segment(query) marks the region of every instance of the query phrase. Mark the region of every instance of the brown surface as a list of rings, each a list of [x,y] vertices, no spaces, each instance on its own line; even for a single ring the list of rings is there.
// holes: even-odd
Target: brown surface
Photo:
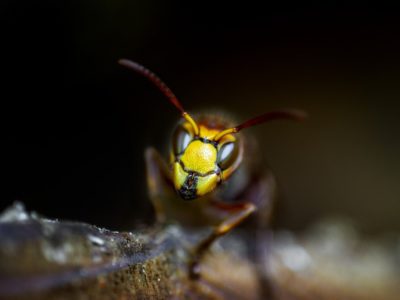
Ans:
[[[180,227],[173,225],[163,228],[157,228],[144,232],[114,232],[81,223],[53,221],[33,216],[26,213],[21,206],[16,205],[1,216],[0,229],[0,299],[182,299],[257,299],[259,290],[257,274],[249,261],[236,257],[231,253],[220,250],[211,251],[202,265],[203,278],[197,281],[189,281],[187,274],[187,262],[194,242],[201,236],[201,232],[189,234],[183,231]]]

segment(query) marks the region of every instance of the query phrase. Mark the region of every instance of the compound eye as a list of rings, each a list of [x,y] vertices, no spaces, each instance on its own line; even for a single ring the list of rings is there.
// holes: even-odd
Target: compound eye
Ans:
[[[178,155],[182,153],[186,148],[189,144],[191,142],[192,138],[191,134],[181,126],[179,126],[175,131],[173,137],[173,150],[175,155]]]
[[[231,142],[230,143],[224,144],[221,148],[218,153],[217,159],[217,163],[222,170],[224,170],[230,167],[236,160],[238,156],[238,148],[236,144],[237,143]]]

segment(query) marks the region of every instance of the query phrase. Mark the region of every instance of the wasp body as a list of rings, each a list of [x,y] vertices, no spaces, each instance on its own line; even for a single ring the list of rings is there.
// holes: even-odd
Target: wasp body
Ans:
[[[186,112],[178,99],[166,85],[153,73],[137,63],[123,59],[119,63],[143,75],[156,85],[160,90],[181,113],[182,119],[178,124],[172,137],[169,164],[164,160],[154,148],[149,148],[145,152],[148,185],[150,197],[155,207],[158,221],[162,223],[169,219],[176,220],[185,225],[215,226],[213,231],[198,245],[189,269],[191,277],[198,277],[198,263],[205,252],[216,239],[233,229],[252,214],[256,213],[256,226],[263,228],[268,224],[273,206],[276,184],[271,172],[263,168],[253,139],[237,133],[243,129],[271,120],[284,118],[298,120],[304,119],[305,115],[302,111],[294,110],[284,110],[268,112],[238,125],[218,115],[203,114],[191,116]]]
[[[164,204],[160,208],[161,219],[167,218],[177,220],[187,226],[216,226],[225,220],[231,215],[238,213],[251,204],[266,216],[270,214],[273,202],[275,190],[275,181],[271,173],[260,167],[260,161],[255,141],[251,137],[228,134],[218,143],[211,139],[223,130],[231,127],[234,123],[219,115],[202,114],[204,115],[194,115],[200,131],[197,137],[188,121],[178,122],[172,137],[169,158],[169,164],[165,162],[154,148],[146,149],[146,161],[150,194],[153,201],[160,201]],[[243,155],[249,155],[246,160]]]

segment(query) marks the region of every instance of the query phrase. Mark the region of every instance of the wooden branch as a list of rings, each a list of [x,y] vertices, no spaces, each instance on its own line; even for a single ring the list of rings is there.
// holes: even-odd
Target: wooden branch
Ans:
[[[202,280],[190,281],[187,275],[187,263],[193,244],[204,232],[188,233],[175,224],[162,228],[154,228],[140,232],[115,232],[81,223],[50,220],[27,214],[19,203],[0,216],[0,299],[179,299],[183,298],[194,299],[257,299],[259,295],[259,287],[257,275],[251,263],[228,252],[215,250],[208,255],[204,262]]]

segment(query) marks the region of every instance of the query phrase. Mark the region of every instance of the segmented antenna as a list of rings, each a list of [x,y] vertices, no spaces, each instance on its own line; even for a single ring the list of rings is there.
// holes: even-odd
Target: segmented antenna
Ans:
[[[175,95],[171,90],[158,76],[148,69],[140,64],[127,59],[120,59],[118,62],[119,64],[132,70],[147,78],[149,80],[161,91],[178,110],[183,114],[186,113],[182,105]]]
[[[182,105],[178,99],[168,86],[155,74],[151,71],[145,67],[138,63],[127,59],[120,59],[118,62],[119,64],[132,70],[145,77],[153,83],[168,99],[181,113],[183,118],[189,122],[192,125],[195,135],[199,135],[199,129],[196,123],[193,119],[184,109]]]
[[[235,127],[237,132],[245,128],[251,127],[254,126],[273,120],[280,119],[288,119],[297,121],[301,121],[305,119],[307,115],[304,111],[295,109],[282,109],[284,110],[271,111],[258,116],[246,121],[243,123]]]
[[[232,128],[227,129],[221,132],[214,137],[214,141],[219,141],[224,135],[232,133],[236,133],[242,130],[242,129],[258,125],[272,120],[281,119],[289,119],[297,121],[302,121],[307,117],[307,113],[303,111],[295,109],[282,109],[284,110],[271,111],[258,116],[246,121],[239,125]]]

